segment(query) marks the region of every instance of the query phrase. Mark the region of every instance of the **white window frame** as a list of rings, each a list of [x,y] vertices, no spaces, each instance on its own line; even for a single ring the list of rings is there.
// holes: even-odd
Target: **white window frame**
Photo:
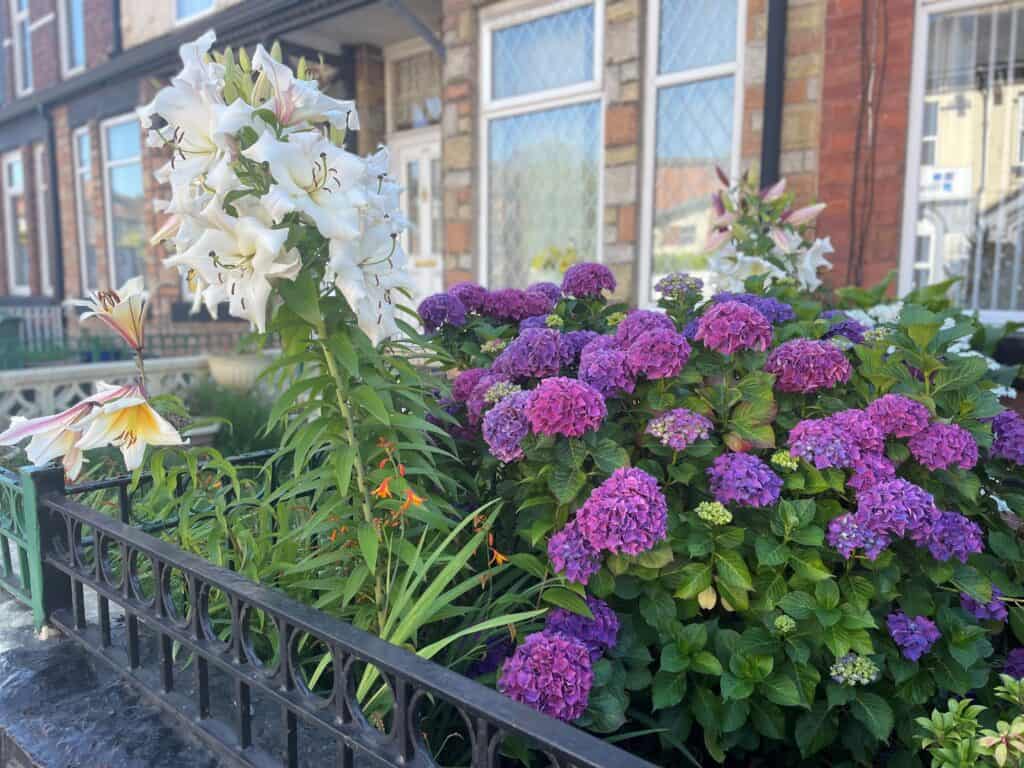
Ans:
[[[31,295],[31,284],[18,284],[15,280],[16,272],[14,262],[16,249],[15,242],[17,235],[17,230],[12,200],[15,195],[25,196],[25,170],[24,159],[20,150],[14,150],[3,155],[0,159],[0,172],[2,172],[2,188],[5,235],[4,244],[8,255],[6,261],[8,280],[8,294],[18,296],[26,296]],[[8,169],[12,162],[18,162],[21,166],[21,190],[12,190],[8,180],[9,176]],[[31,267],[31,254],[29,254],[29,262]]]
[[[114,239],[110,175],[111,169],[136,164],[140,165],[140,175],[145,179],[142,150],[141,125],[139,118],[134,112],[107,119],[100,123],[102,180],[104,195],[106,238],[106,246],[110,284],[115,290],[125,282],[116,274],[116,247]],[[108,129],[124,123],[135,123],[140,128],[140,154],[132,158],[113,161],[109,161]],[[144,278],[144,268],[140,273]]]
[[[394,80],[393,65],[405,59],[411,58],[434,50],[428,43],[420,38],[414,38],[387,46],[384,50],[386,107],[386,131],[388,135],[405,136],[413,136],[419,133],[427,134],[431,132],[438,132],[442,122],[431,125],[399,131],[395,130],[394,113],[392,98],[393,91],[396,86]],[[443,82],[441,86],[443,92]]]
[[[660,56],[660,0],[649,0],[647,17],[644,92],[643,146],[641,173],[642,178],[638,281],[635,289],[638,306],[653,305],[651,281],[653,270],[653,230],[657,128],[657,105],[659,91],[664,88],[732,76],[734,85],[733,130],[730,167],[728,171],[731,178],[736,179],[740,175],[742,160],[744,70],[744,61],[747,17],[747,0],[737,0],[736,59],[732,62],[662,74],[658,72]]]
[[[937,102],[931,102],[935,104],[936,114],[936,125],[934,134],[924,134],[924,125],[923,112],[922,115],[922,147],[925,142],[930,142],[932,145],[933,158],[937,160],[938,156],[938,122],[941,108]]]
[[[26,2],[26,7],[23,11],[18,9],[19,0],[9,0],[9,5],[11,24],[10,28],[13,50],[15,82],[15,92],[18,97],[25,96],[32,93],[34,89],[34,69],[32,61],[32,46],[31,42],[32,28],[30,17],[30,3]],[[19,27],[23,24],[28,35],[29,43],[28,59],[29,69],[27,73],[23,70],[22,39]]]
[[[71,52],[73,42],[70,27],[71,14],[68,6],[70,2],[80,2],[84,4],[84,0],[57,0],[57,13],[59,34],[60,56],[62,77],[66,79],[80,73],[86,69],[87,60],[76,66],[71,65]],[[88,47],[87,30],[84,25],[82,31],[84,38],[83,43],[86,50],[86,59],[88,55]]]
[[[72,132],[72,146],[75,186],[75,199],[76,229],[79,247],[79,253],[81,284],[84,294],[92,291],[99,290],[99,285],[89,285],[88,280],[88,261],[87,254],[88,244],[85,237],[84,217],[85,213],[85,197],[89,191],[85,188],[84,177],[87,172],[91,181],[93,171],[92,164],[93,142],[88,125],[83,125]],[[82,159],[79,154],[79,138],[83,135],[87,136],[89,143],[89,157]]]
[[[605,95],[603,91],[604,71],[605,0],[559,0],[546,4],[533,0],[510,0],[485,8],[480,13],[480,102],[478,126],[479,208],[477,281],[484,286],[488,286],[490,261],[488,232],[489,224],[489,124],[491,120],[597,101],[600,124],[598,128],[598,193],[596,219],[595,262],[603,262],[605,147]],[[588,81],[501,99],[492,99],[492,35],[498,30],[585,6],[593,6],[594,27],[593,54],[593,77]]]
[[[53,296],[54,290],[51,269],[49,239],[49,228],[47,215],[48,207],[49,179],[47,163],[44,162],[45,148],[42,143],[36,143],[33,148],[33,168],[35,187],[36,229],[38,233],[37,240],[37,252],[40,268],[40,282],[42,293],[46,296]]]
[[[216,0],[209,0],[209,7],[203,10],[187,16],[178,16],[178,0],[170,0],[173,6],[172,11],[172,16],[175,26],[184,26],[213,13],[217,10],[217,4]]]
[[[906,159],[900,248],[898,289],[901,296],[913,291],[916,247],[921,161],[921,148],[926,78],[927,74],[928,28],[931,15],[990,7],[999,4],[997,0],[917,0],[914,27]],[[1024,310],[1001,310],[981,309],[976,312],[983,322],[996,324],[1024,319]],[[939,245],[933,243],[933,254]],[[1018,35],[1024,34],[1024,30],[1017,30]]]

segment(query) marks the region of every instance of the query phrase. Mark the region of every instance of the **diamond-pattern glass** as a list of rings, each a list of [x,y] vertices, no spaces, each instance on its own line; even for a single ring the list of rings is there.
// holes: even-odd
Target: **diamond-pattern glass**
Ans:
[[[489,123],[488,192],[488,248],[490,267],[490,285],[498,287],[523,287],[537,279],[551,279],[540,264],[547,249],[576,247],[581,261],[595,260],[597,249],[598,195],[600,179],[600,102],[595,101],[496,119]]]
[[[659,60],[658,72],[662,74],[732,62],[736,57],[737,17],[737,0],[661,0],[659,27]]]
[[[730,168],[733,128],[734,78],[730,76],[663,88],[658,91],[656,128],[655,199],[653,226],[653,253],[652,284],[665,274],[675,271],[700,272],[705,269],[706,257],[700,253],[708,233],[710,197],[719,185],[714,170],[716,164],[726,169]]]
[[[496,30],[492,36],[492,99],[502,99],[587,82],[593,79],[594,53],[594,6],[588,5]]]

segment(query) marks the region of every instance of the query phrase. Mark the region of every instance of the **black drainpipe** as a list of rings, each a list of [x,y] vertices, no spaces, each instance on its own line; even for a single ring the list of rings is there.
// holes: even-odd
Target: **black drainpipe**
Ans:
[[[111,49],[110,55],[113,57],[120,55],[122,51],[121,9],[121,4],[120,0],[112,0],[111,15],[112,26]]]
[[[49,109],[40,104],[39,111],[45,123],[45,151],[48,163],[48,204],[50,211],[48,222],[48,240],[50,247],[51,268],[55,272],[51,276],[55,297],[59,302],[65,299],[64,265],[59,188],[59,168],[53,118]],[[68,168],[68,173],[73,172]]]
[[[785,72],[785,54],[788,0],[769,0],[766,48],[766,72],[764,92],[763,126],[760,182],[762,187],[770,186],[779,180]]]

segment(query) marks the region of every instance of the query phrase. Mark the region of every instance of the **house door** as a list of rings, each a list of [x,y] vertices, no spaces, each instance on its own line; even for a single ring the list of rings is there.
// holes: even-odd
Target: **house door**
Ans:
[[[415,136],[393,139],[394,167],[402,187],[402,207],[411,223],[404,235],[404,245],[408,254],[415,302],[443,289],[443,193],[441,187],[441,165],[440,136],[437,130],[415,131]]]

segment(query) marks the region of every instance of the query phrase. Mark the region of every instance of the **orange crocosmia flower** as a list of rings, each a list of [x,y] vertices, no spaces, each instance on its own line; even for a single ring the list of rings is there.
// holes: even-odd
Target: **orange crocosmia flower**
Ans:
[[[380,499],[391,498],[393,494],[392,493],[389,486],[391,479],[390,477],[384,479],[372,492],[373,496]]]
[[[389,460],[386,458],[380,460],[378,464],[378,469],[382,469],[386,466],[387,466]]]
[[[419,496],[411,489],[406,489],[405,494],[405,500],[400,508],[402,512],[413,506],[420,506],[424,503],[425,499]]]
[[[398,467],[399,474],[401,477],[405,477],[406,471],[405,465],[403,464],[399,464]]]

